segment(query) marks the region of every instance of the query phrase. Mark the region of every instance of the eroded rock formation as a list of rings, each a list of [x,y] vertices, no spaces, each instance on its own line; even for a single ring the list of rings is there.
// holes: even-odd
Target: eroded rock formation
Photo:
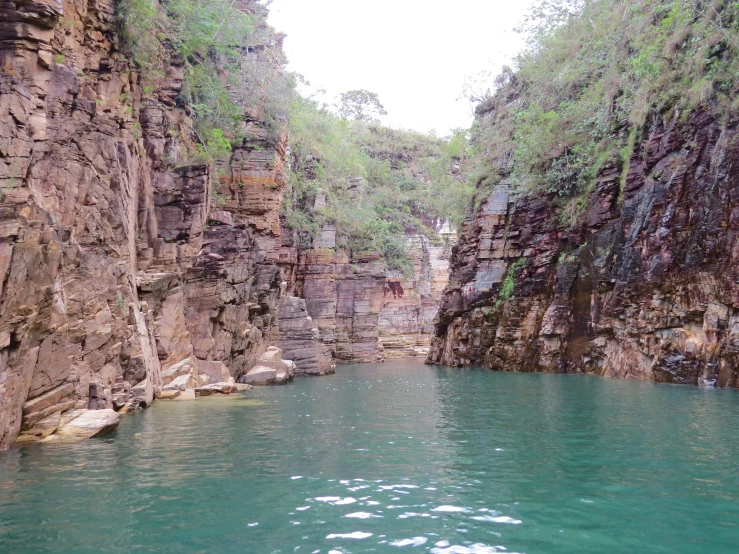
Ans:
[[[309,314],[305,300],[294,296],[285,295],[280,298],[278,312],[279,329],[276,344],[282,351],[283,355],[296,363],[295,374],[300,375],[323,375],[333,372],[335,367],[328,345],[320,340],[320,331]]]
[[[409,236],[410,250],[413,254],[413,274],[409,276],[388,274],[383,289],[383,303],[378,319],[379,339],[386,359],[410,358],[427,356],[441,297],[448,282],[449,268],[449,252],[457,237],[446,221],[437,224],[438,240],[436,244],[424,235]]]
[[[277,336],[277,308],[282,278],[275,261],[279,247],[279,209],[284,186],[283,170],[286,134],[266,129],[255,110],[245,110],[244,139],[221,170],[225,173],[218,200],[213,198],[212,167],[188,163],[184,146],[190,124],[187,114],[174,105],[182,83],[182,67],[172,61],[154,91],[145,91],[140,77],[118,50],[114,2],[106,0],[23,0],[0,5],[0,320],[0,448],[12,443],[21,431],[42,439],[61,416],[73,409],[87,409],[93,395],[99,410],[147,405],[175,378],[166,371],[187,359],[201,366],[186,375],[209,378],[191,385],[213,385],[208,371],[222,374],[224,366],[234,380],[246,373]]]
[[[309,357],[319,356],[313,346],[302,347],[300,342],[306,340],[311,332],[320,338],[325,354],[340,363],[374,362],[402,358],[427,356],[440,297],[448,281],[448,254],[455,236],[446,223],[439,226],[439,242],[435,245],[426,236],[414,235],[407,237],[414,263],[412,276],[389,273],[380,254],[352,254],[335,250],[335,230],[328,228],[314,244],[315,248],[299,252],[288,246],[283,246],[280,258],[289,292],[306,300],[283,298],[284,304],[280,309],[280,338],[277,344],[296,361]],[[301,318],[299,322],[291,323],[296,316]],[[303,301],[306,313],[301,315]]]
[[[451,281],[445,293],[429,361],[449,365],[474,365],[501,370],[591,373],[664,382],[736,386],[739,367],[739,136],[736,119],[726,121],[704,110],[685,120],[656,118],[637,141],[621,186],[621,174],[617,168],[603,168],[587,201],[583,221],[572,229],[562,223],[552,198],[537,193],[515,199],[505,182],[495,187],[472,220],[468,220],[452,258]],[[501,293],[505,281],[513,288],[509,297]],[[494,116],[482,110],[480,117]]]

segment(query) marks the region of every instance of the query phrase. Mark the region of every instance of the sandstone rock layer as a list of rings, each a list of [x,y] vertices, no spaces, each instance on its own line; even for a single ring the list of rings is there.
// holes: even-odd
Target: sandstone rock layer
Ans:
[[[537,193],[515,199],[506,183],[498,184],[466,227],[452,257],[451,283],[444,294],[429,361],[449,365],[473,365],[500,370],[576,372],[668,382],[736,387],[739,368],[739,137],[736,120],[725,121],[705,112],[692,114],[687,120],[657,118],[638,140],[626,170],[604,168],[587,200],[582,221],[572,229],[562,224],[552,198]],[[513,287],[509,298],[500,294],[504,280]]]
[[[193,389],[240,378],[276,339],[281,277],[276,262],[279,243],[279,209],[285,183],[283,169],[287,135],[278,129],[269,129],[245,106],[243,139],[219,168],[223,182],[216,198],[212,166],[188,162],[186,143],[193,122],[174,102],[182,85],[183,69],[176,60],[168,64],[154,87],[146,85],[117,47],[115,3],[107,0],[24,0],[0,5],[0,449],[12,443],[20,433],[43,438],[58,421],[89,406],[125,411],[150,404],[165,388],[182,399],[193,397]],[[184,361],[190,366],[185,372],[168,371]],[[250,0],[239,4],[249,10]]]

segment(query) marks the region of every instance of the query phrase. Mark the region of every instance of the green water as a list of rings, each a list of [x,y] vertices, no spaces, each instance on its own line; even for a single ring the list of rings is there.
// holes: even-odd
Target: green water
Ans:
[[[739,396],[736,391],[710,390],[573,376],[512,374],[427,367],[414,363],[340,366],[335,376],[300,380],[287,387],[256,389],[244,397],[156,403],[152,408],[124,419],[115,435],[74,445],[12,450],[0,455],[0,553],[58,552],[356,553],[361,552],[520,553],[627,552],[702,553],[739,552]]]

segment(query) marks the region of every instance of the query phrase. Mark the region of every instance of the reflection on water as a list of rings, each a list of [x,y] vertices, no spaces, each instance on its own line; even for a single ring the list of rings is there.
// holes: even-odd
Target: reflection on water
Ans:
[[[739,398],[735,391],[707,390],[573,376],[528,375],[436,368],[408,362],[379,365],[341,366],[335,376],[300,380],[288,387],[257,389],[243,397],[207,398],[192,402],[159,402],[150,409],[126,418],[115,435],[74,445],[37,446],[0,454],[0,552],[242,552],[247,553],[304,552],[334,553],[415,551],[441,553],[734,552],[739,538],[739,480],[736,461],[739,444]]]

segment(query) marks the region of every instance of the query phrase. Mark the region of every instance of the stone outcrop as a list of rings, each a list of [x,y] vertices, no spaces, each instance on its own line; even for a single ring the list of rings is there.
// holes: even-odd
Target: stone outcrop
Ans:
[[[302,253],[297,271],[300,280],[298,285],[306,302],[307,310],[318,329],[321,341],[329,347],[332,357],[341,362],[374,362],[383,360],[382,348],[378,339],[379,335],[378,321],[383,302],[383,290],[386,274],[381,256],[376,254],[358,255],[351,259],[346,254],[329,249],[313,249]]]
[[[383,304],[378,318],[379,340],[386,359],[393,359],[418,357],[425,358],[429,352],[429,347],[434,328],[434,323],[442,294],[448,282],[449,268],[448,256],[457,237],[447,222],[440,222],[436,227],[438,235],[438,243],[433,243],[424,235],[409,236],[410,252],[414,254],[413,275],[408,276],[388,274],[383,290]]]
[[[53,418],[58,418],[52,426],[48,426],[45,430],[41,424],[34,429],[36,433],[41,427],[43,438],[40,442],[75,442],[110,433],[116,430],[119,424],[120,418],[119,414],[111,409],[94,410],[83,409],[69,411],[63,414],[57,413]],[[48,433],[54,424],[56,428],[53,433]]]
[[[275,262],[279,243],[279,209],[284,187],[285,132],[268,129],[259,119],[259,109],[245,108],[243,141],[235,147],[230,159],[219,164],[223,184],[214,191],[213,168],[186,160],[191,120],[175,103],[184,78],[182,66],[173,60],[151,91],[117,48],[115,2],[24,0],[0,5],[0,449],[12,443],[19,434],[44,438],[50,431],[63,434],[67,415],[94,404],[100,412],[125,411],[147,405],[164,392],[193,399],[195,389],[226,382],[224,367],[235,380],[248,371],[276,337],[281,278]],[[189,368],[180,375],[176,366],[185,361]]]
[[[332,359],[330,351],[327,344],[320,341],[320,330],[315,325],[308,312],[305,300],[297,297],[284,295],[280,299],[278,309],[278,334],[276,344],[288,358],[295,362],[296,366],[295,375],[326,375],[335,371],[335,364]]]
[[[413,259],[413,273],[408,276],[387,271],[381,254],[336,252],[336,229],[329,225],[313,244],[314,248],[302,251],[283,244],[279,259],[289,292],[305,299],[305,316],[301,313],[301,300],[282,299],[286,304],[280,308],[280,337],[277,344],[298,362],[306,356],[313,358],[315,350],[308,351],[300,343],[308,339],[314,326],[322,344],[328,347],[327,355],[341,363],[361,363],[413,357],[427,356],[440,298],[448,281],[449,253],[456,236],[446,221],[436,223],[438,240],[434,242],[422,235],[409,235],[407,239]],[[305,323],[304,316],[311,317],[311,323]],[[299,322],[287,324],[295,317]]]
[[[582,222],[570,228],[562,224],[552,198],[536,193],[515,199],[505,181],[496,187],[466,226],[453,252],[450,285],[445,292],[429,359],[432,363],[479,366],[500,370],[576,372],[677,383],[736,387],[739,364],[739,137],[736,120],[724,120],[703,111],[687,118],[664,121],[658,116],[638,140],[625,172],[609,167],[602,169],[586,204]],[[500,293],[504,281],[511,287],[510,296]]]
[[[256,365],[246,374],[240,378],[240,382],[250,385],[264,386],[265,385],[280,385],[288,383],[294,378],[296,365],[293,361],[282,359],[282,351],[276,347],[269,347],[259,358]]]

